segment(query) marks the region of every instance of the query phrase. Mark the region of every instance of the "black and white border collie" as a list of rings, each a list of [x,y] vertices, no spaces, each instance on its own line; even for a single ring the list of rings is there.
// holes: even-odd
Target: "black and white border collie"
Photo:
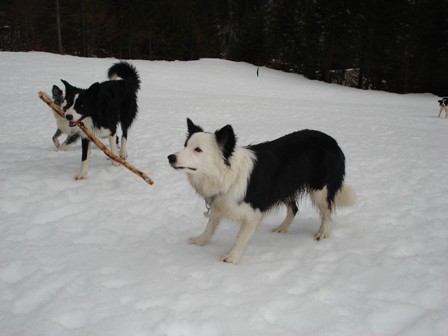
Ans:
[[[128,131],[136,117],[138,112],[137,93],[140,88],[140,80],[139,75],[135,67],[125,61],[114,64],[108,71],[108,78],[111,80],[100,83],[94,83],[87,89],[80,89],[69,84],[68,82],[61,80],[65,84],[66,94],[62,106],[65,113],[65,117],[71,127],[75,127],[77,121],[82,120],[84,125],[95,133],[98,137],[108,137],[112,153],[118,156],[118,150],[116,142],[116,134],[118,122],[121,124],[122,133],[120,155],[123,159],[127,159],[127,145]],[[88,163],[88,158],[90,150],[90,139],[81,131],[82,143],[82,162],[80,171],[76,178],[78,180],[87,178]],[[113,165],[119,164],[112,160]]]
[[[239,222],[241,226],[234,245],[230,251],[220,259],[225,262],[238,263],[249,241],[265,215],[272,209],[282,204],[287,207],[287,215],[283,222],[272,231],[285,234],[298,211],[297,202],[303,194],[309,193],[313,204],[319,209],[321,217],[321,225],[315,236],[316,241],[328,237],[332,214],[337,207],[350,206],[356,202],[356,195],[350,187],[344,184],[345,168],[345,157],[337,142],[331,137],[321,132],[313,130],[301,130],[272,141],[241,147],[236,146],[236,137],[231,125],[227,125],[213,133],[204,132],[202,128],[187,118],[188,133],[185,148],[174,154],[168,155],[168,161],[174,169],[185,172],[190,183],[195,190],[205,201],[209,209],[207,216],[209,220],[204,232],[197,237],[191,238],[188,242],[201,246],[207,244],[222,219],[226,219]]]
[[[448,97],[441,98],[443,99],[438,100],[440,108],[439,114],[438,117],[440,117],[443,110],[445,113],[445,118],[448,118]]]
[[[70,145],[78,141],[80,134],[81,130],[77,127],[70,127],[68,120],[61,116],[57,113],[53,111],[54,116],[57,124],[57,129],[55,133],[52,138],[52,140],[57,150],[64,150]],[[57,86],[53,84],[52,91],[52,97],[55,104],[62,108],[63,103],[64,99],[63,91]],[[60,145],[59,138],[62,134],[66,134],[67,136],[66,140]]]

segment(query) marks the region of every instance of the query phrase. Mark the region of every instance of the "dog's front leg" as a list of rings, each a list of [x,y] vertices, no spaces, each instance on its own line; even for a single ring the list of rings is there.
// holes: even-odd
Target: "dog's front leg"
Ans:
[[[212,212],[207,225],[204,231],[201,235],[189,239],[189,244],[194,244],[199,246],[203,246],[207,244],[215,232],[220,222],[221,218],[218,216],[214,216]]]
[[[81,168],[79,173],[75,178],[76,180],[87,179],[88,161],[88,159],[90,151],[90,140],[87,138],[83,138],[82,141],[82,159]]]
[[[57,149],[60,147],[60,143],[58,139],[59,137],[62,133],[62,131],[58,128],[52,138],[54,145]]]
[[[261,220],[262,219],[255,215],[241,221],[241,226],[234,245],[230,251],[225,255],[221,257],[221,260],[225,262],[236,264],[238,263],[249,241],[254,234]]]
[[[67,147],[68,146],[74,143],[79,139],[80,135],[79,133],[75,133],[75,134],[67,136],[67,137],[63,144],[61,146],[60,144],[59,150],[65,150]]]

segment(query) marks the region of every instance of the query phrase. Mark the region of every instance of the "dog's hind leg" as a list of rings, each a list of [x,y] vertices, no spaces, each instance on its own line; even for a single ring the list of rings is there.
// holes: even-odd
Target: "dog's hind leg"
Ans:
[[[111,150],[114,155],[118,155],[117,145],[116,140],[116,134],[114,134],[109,136],[109,142]],[[115,166],[119,166],[119,163],[114,160],[111,160],[113,165]]]
[[[327,187],[322,188],[324,189],[313,191],[311,193],[311,199],[313,203],[318,209],[320,211],[321,219],[321,223],[320,227],[318,231],[315,235],[314,238],[319,241],[320,239],[324,239],[329,237],[329,232],[331,221],[331,213],[332,215],[331,205],[328,200],[328,196]]]
[[[207,244],[215,232],[220,222],[221,218],[216,216],[212,214],[204,231],[201,235],[189,239],[189,244],[194,244],[199,246],[203,246]]]
[[[287,233],[289,227],[294,219],[294,218],[298,211],[298,208],[294,201],[287,201],[289,202],[285,202],[285,204],[287,208],[287,214],[285,218],[281,224],[277,227],[272,230],[272,232],[281,233]]]
[[[127,149],[127,138],[126,138],[123,136],[122,135],[121,142],[120,153],[120,157],[126,160],[128,156]]]
[[[122,125],[122,133],[121,142],[120,153],[120,157],[126,160],[128,156],[127,150],[127,146],[128,128],[124,125]]]

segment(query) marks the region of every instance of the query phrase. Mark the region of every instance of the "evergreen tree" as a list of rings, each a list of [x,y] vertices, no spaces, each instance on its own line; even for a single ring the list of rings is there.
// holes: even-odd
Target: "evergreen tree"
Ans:
[[[355,69],[358,88],[386,90],[396,92],[430,92],[448,96],[447,72],[448,68],[448,2],[428,0],[336,0],[131,0],[12,0],[0,2],[0,49],[5,50],[40,50],[65,53],[85,56],[177,60],[187,60],[205,57],[220,57],[300,73],[310,78],[344,83],[347,69]],[[60,26],[56,25],[59,2]]]

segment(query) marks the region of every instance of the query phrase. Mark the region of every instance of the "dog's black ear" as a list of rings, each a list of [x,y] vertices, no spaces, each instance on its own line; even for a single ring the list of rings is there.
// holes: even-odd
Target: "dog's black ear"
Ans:
[[[200,126],[196,125],[188,118],[187,119],[187,123],[188,131],[186,140],[184,144],[184,147],[186,147],[189,139],[194,133],[203,132],[203,130]]]
[[[203,131],[202,127],[199,126],[194,124],[191,120],[192,119],[187,118],[188,135],[190,136],[195,133],[199,132],[203,132]]]
[[[66,81],[62,79],[61,80],[61,81],[64,85],[66,89],[66,91],[70,88],[72,88],[72,85],[71,85]]]
[[[62,97],[63,93],[61,89],[58,86],[54,85],[53,84],[52,91],[52,96],[54,101],[60,101]]]
[[[73,95],[76,89],[76,88],[66,81],[62,79],[61,78],[61,82],[64,84],[65,88],[66,97]]]
[[[236,144],[236,137],[234,133],[233,129],[231,125],[227,125],[215,132],[215,136],[216,140],[222,151],[224,159],[226,165],[230,166],[230,158],[234,151]]]

